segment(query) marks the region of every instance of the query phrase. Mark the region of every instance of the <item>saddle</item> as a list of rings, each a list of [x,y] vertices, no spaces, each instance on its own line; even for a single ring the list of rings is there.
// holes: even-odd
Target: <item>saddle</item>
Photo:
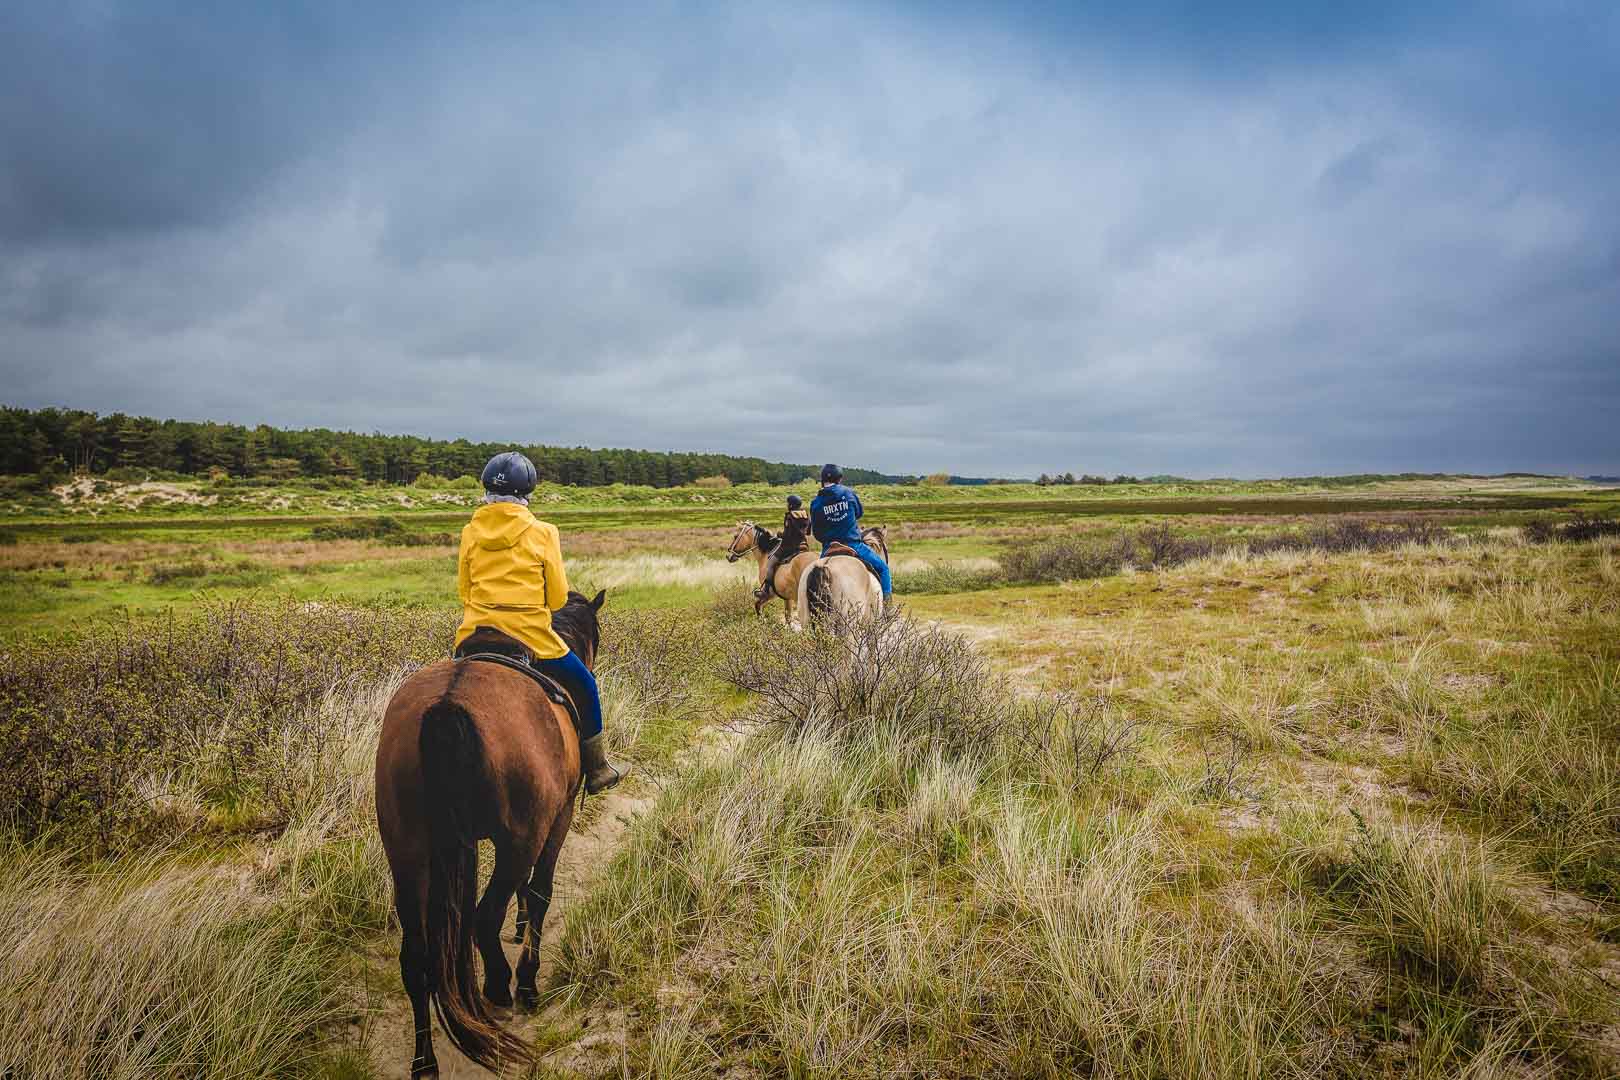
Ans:
[[[571,694],[555,679],[532,666],[534,657],[523,644],[503,632],[480,625],[456,650],[453,660],[457,663],[472,662],[493,663],[516,671],[535,681],[550,700],[565,707],[576,730],[580,729],[581,719]]]
[[[856,558],[875,578],[879,577],[877,571],[865,563],[856,552],[845,543],[834,541],[827,546],[822,557],[845,556]]]

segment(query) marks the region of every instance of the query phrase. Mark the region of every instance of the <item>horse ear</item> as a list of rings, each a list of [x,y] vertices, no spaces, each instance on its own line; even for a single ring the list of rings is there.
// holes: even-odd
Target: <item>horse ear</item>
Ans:
[[[602,589],[589,603],[592,610],[600,610],[605,601],[606,589]]]

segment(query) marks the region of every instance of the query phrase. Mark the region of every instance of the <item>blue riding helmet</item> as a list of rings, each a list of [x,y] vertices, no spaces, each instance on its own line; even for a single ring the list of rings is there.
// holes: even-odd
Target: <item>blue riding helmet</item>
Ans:
[[[537,481],[537,471],[531,461],[521,452],[509,451],[495,455],[485,466],[481,475],[482,484],[486,491],[499,495],[526,496],[535,488]]]
[[[820,472],[820,481],[823,485],[830,483],[837,483],[843,479],[843,474],[840,468],[836,464],[828,463],[823,466]]]
[[[789,510],[798,510],[802,508],[803,504],[802,498],[796,494],[791,494],[787,496],[786,503]]]

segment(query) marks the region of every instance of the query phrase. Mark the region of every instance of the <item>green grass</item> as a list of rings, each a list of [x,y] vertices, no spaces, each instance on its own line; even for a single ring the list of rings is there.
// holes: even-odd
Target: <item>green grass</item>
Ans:
[[[866,485],[861,490],[867,507],[916,521],[979,521],[988,513],[1000,521],[1008,518],[1058,520],[1088,514],[1336,513],[1356,509],[1375,511],[1422,508],[1494,511],[1550,509],[1587,504],[1614,506],[1616,492],[1554,478],[1362,477],[1248,481],[1220,480],[1150,484],[1051,486],[1020,484],[961,487]],[[448,521],[476,506],[476,492],[381,485],[244,487],[185,480],[164,486],[180,497],[129,504],[141,489],[104,481],[98,494],[64,500],[44,495],[0,503],[0,517],[19,524],[93,520],[142,527],[205,528],[209,522],[306,523],[363,515],[385,514],[424,521]],[[629,527],[650,522],[715,526],[738,513],[779,512],[787,488],[744,483],[724,489],[629,487],[574,488],[543,484],[534,497],[535,512],[562,525],[599,528]],[[807,496],[814,493],[813,483],[795,489]]]
[[[1474,505],[1444,518],[1466,541],[1372,553],[1224,556],[1088,581],[908,593],[905,612],[964,639],[908,652],[890,643],[876,671],[756,621],[718,554],[737,509],[691,511],[621,507],[581,512],[563,533],[576,583],[610,588],[603,681],[611,746],[657,778],[638,791],[655,799],[589,896],[574,898],[548,965],[559,1009],[531,1029],[564,1049],[581,1037],[578,1009],[626,1032],[588,1067],[609,1075],[978,1076],[1613,1076],[1620,993],[1599,976],[1620,964],[1620,602],[1620,548],[1613,543],[1526,546],[1508,529],[1531,510]],[[383,688],[342,683],[307,730],[338,733],[330,740],[266,739],[246,782],[220,783],[220,758],[174,761],[130,790],[162,793],[146,826],[174,854],[161,863],[110,855],[93,881],[71,859],[36,870],[18,854],[0,913],[43,902],[108,906],[137,949],[195,953],[193,966],[157,981],[168,1002],[218,995],[199,1023],[239,1010],[250,1018],[216,1053],[242,1073],[365,1074],[369,1066],[342,1021],[397,989],[391,960],[357,970],[352,957],[388,955],[387,888],[369,814],[369,749]],[[314,522],[222,522],[221,527],[72,524],[99,542],[58,545],[24,528],[0,582],[8,633],[53,637],[50,669],[76,662],[63,626],[98,627],[116,608],[193,610],[199,584],[213,595],[324,600],[324,611],[387,635],[412,617],[453,620],[450,550],[302,544]],[[1144,519],[1127,497],[1099,516],[1043,496],[963,499],[982,526],[949,500],[891,505],[901,577],[951,589],[1004,543],[1084,529],[1107,537]],[[285,967],[222,968],[205,932],[179,938],[180,922],[258,934],[257,907],[210,915],[180,897],[175,921],[138,906],[139,882],[185,877],[197,867],[241,875],[278,914]],[[1307,511],[1255,500],[1275,514],[1204,514],[1175,523],[1194,535],[1237,538],[1301,525]],[[84,1058],[98,1029],[78,1010],[24,1019]],[[251,702],[109,685],[98,701],[192,701],[246,721]],[[64,980],[105,958],[93,941],[63,933],[47,940]],[[135,988],[101,1005],[111,1017],[153,1007]],[[704,726],[730,716],[757,724],[736,740],[714,738]],[[312,1023],[300,1004],[310,986],[335,992]],[[26,1026],[12,1045],[30,1064],[48,1059]],[[1584,494],[1489,491],[1487,499],[1585,499]],[[153,568],[196,564],[201,575],[157,582]],[[1450,489],[1378,493],[1449,502]],[[48,976],[0,967],[5,987]],[[272,1020],[294,1033],[283,1043],[258,1036]],[[229,575],[268,573],[262,584],[231,583]],[[213,990],[229,971],[242,987]]]
[[[1509,1067],[1543,1075],[1612,1076],[1618,1062],[1598,1034],[1620,1020],[1620,996],[1593,969],[1614,964],[1612,859],[1620,850],[1613,806],[1620,626],[1614,545],[1545,549],[1487,537],[1477,543],[1368,554],[1226,558],[1104,580],[907,598],[908,610],[963,626],[1027,694],[1057,692],[1050,711],[1022,717],[1009,697],[1001,727],[940,745],[940,725],[965,724],[977,711],[930,688],[943,670],[995,682],[961,660],[919,666],[891,653],[880,667],[893,680],[917,672],[915,690],[847,696],[827,669],[767,635],[742,650],[759,717],[772,722],[728,759],[698,764],[667,789],[586,907],[569,920],[556,978],[565,995],[636,1016],[622,1068],[694,1075],[735,1067],[795,1076],[1137,1075],[1142,1076],[1490,1075]],[[669,994],[686,1003],[684,1035],[655,1023]]]

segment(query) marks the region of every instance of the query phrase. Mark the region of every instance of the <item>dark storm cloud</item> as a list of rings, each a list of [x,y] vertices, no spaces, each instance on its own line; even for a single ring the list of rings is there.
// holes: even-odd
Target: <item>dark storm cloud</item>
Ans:
[[[586,10],[511,5],[236,8],[107,4],[19,7],[0,19],[0,351],[9,402],[494,438],[730,450],[807,461],[833,456],[897,470],[1027,474],[1046,469],[1265,473],[1419,468],[1620,471],[1613,415],[1620,402],[1620,163],[1607,88],[1620,76],[1620,20],[1606,5],[1500,6],[1416,17],[1395,5],[1303,16],[1294,8],[1157,5],[1076,17],[1070,10],[649,5],[606,19]]]

